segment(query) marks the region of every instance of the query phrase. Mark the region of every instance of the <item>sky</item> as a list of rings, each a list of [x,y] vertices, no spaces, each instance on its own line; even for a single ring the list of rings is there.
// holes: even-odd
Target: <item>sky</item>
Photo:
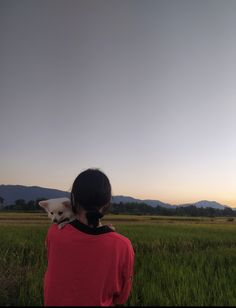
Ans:
[[[236,208],[236,56],[236,1],[232,0],[81,0],[0,0],[0,156],[0,184],[14,184],[54,188],[69,191],[76,176],[86,168],[99,168],[110,178],[113,195],[124,195],[144,199],[154,199],[174,204],[193,202],[201,200],[213,200]]]

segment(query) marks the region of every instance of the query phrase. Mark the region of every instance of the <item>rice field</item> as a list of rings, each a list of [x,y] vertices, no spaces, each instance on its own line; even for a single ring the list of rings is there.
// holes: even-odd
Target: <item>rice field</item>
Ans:
[[[113,224],[118,232],[128,237],[132,242],[135,252],[135,273],[132,292],[125,306],[236,306],[236,221],[230,221],[226,218],[190,218],[143,216],[107,215],[102,223],[108,222]],[[43,306],[43,278],[46,267],[46,256],[44,248],[44,240],[50,223],[45,213],[0,213],[0,306]]]

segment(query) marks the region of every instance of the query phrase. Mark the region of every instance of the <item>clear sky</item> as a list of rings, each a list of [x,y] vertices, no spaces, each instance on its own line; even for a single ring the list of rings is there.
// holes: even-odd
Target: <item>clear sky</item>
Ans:
[[[236,207],[236,1],[226,0],[153,0],[0,0],[0,145],[0,184],[34,185],[65,190],[70,190],[74,178],[82,171],[90,167],[98,167],[110,177],[114,195],[122,194],[143,199],[156,199],[174,204],[197,201],[205,199]]]

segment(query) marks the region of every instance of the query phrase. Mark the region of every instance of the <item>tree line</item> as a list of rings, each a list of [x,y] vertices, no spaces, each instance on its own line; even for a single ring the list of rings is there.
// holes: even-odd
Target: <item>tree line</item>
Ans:
[[[236,212],[230,208],[219,209],[209,208],[211,207],[205,208],[197,208],[196,206],[192,205],[187,206],[183,207],[180,206],[175,208],[167,208],[159,206],[153,207],[148,205],[144,203],[124,203],[120,202],[119,204],[112,204],[111,212],[115,214],[122,214],[145,215],[169,216],[180,216],[203,217],[236,217]]]
[[[181,206],[174,208],[167,208],[159,206],[153,207],[144,203],[125,203],[121,202],[119,203],[112,203],[110,213],[117,214],[143,215],[171,216],[180,216],[203,217],[236,217],[236,212],[230,208],[218,209],[210,208],[198,208],[193,205],[182,207]],[[40,198],[35,200],[31,200],[27,202],[23,199],[16,200],[14,204],[6,206],[1,206],[0,209],[6,211],[17,211],[36,212],[40,212],[45,211],[37,204],[42,200],[47,200],[44,198]],[[4,203],[4,199],[0,196],[0,205]]]
[[[40,199],[32,200],[31,200],[27,202],[23,199],[17,199],[14,204],[2,207],[0,209],[3,211],[22,211],[37,212],[41,211],[39,212],[45,211],[38,205],[39,201],[43,200],[47,200],[44,198],[38,198]],[[0,197],[0,200],[4,199]],[[3,203],[4,202],[0,203],[3,204]]]

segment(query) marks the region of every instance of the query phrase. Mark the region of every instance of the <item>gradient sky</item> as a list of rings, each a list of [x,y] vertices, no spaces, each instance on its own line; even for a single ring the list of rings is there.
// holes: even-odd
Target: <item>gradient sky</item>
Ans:
[[[82,0],[0,0],[0,144],[0,184],[32,185],[69,190],[77,174],[90,167],[98,167],[110,177],[114,195],[122,194],[144,199],[157,199],[175,204],[198,201],[204,199],[213,200],[236,208],[236,1],[232,0],[162,0]]]

